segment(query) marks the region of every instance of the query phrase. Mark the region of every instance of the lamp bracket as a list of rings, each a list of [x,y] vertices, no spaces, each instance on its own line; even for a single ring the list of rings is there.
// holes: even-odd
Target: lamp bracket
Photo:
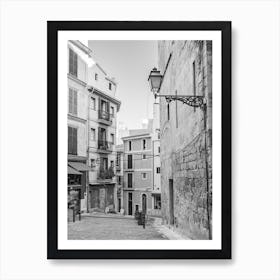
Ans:
[[[206,103],[206,101],[204,97],[202,96],[181,95],[161,95],[155,94],[155,97],[165,97],[166,101],[166,102],[170,103],[171,101],[175,101],[177,100],[192,107],[198,107],[203,108]]]

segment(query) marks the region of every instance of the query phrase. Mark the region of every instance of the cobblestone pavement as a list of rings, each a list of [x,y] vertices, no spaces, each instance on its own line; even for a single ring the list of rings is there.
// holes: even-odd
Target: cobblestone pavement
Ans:
[[[102,217],[86,216],[82,216],[81,221],[72,222],[68,223],[68,239],[75,240],[91,240],[95,239],[106,240],[124,240],[128,239],[133,240],[161,240],[168,239],[165,235],[159,232],[152,219],[147,222],[145,229],[144,230],[143,226],[138,225],[136,220],[132,218],[120,217]]]

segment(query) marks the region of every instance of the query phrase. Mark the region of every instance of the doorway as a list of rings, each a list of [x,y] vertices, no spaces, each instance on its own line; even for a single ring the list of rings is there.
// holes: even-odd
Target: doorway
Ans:
[[[121,198],[118,198],[118,212],[120,212],[121,208]]]
[[[147,207],[147,201],[146,194],[143,194],[142,197],[142,212],[145,213],[146,213]]]
[[[174,196],[173,183],[173,179],[169,179],[169,208],[170,224],[172,224],[173,226],[174,222]]]
[[[132,197],[132,193],[128,193],[128,215],[132,215],[133,213],[132,214],[133,210],[133,204]]]
[[[91,208],[98,208],[100,207],[99,198],[99,189],[97,188],[95,188],[91,190],[90,193]]]

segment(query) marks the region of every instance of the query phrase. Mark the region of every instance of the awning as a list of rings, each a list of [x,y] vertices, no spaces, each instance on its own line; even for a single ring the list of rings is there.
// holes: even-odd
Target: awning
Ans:
[[[91,171],[91,168],[85,164],[80,162],[68,162],[68,166],[69,165],[73,168],[79,171]]]
[[[81,175],[83,174],[79,172],[68,165],[68,174],[75,175]]]

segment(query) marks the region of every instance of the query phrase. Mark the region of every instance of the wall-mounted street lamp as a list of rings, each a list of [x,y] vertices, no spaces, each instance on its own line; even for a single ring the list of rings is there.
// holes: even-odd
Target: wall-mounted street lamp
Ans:
[[[210,221],[210,214],[209,205],[210,201],[209,192],[209,177],[207,153],[207,103],[205,97],[201,96],[189,95],[177,95],[177,91],[175,91],[175,95],[166,95],[158,94],[160,91],[162,82],[164,77],[157,68],[153,68],[150,73],[148,80],[149,81],[151,90],[156,98],[159,97],[164,97],[169,105],[170,101],[174,101],[178,100],[192,107],[198,107],[203,110],[204,124],[204,138],[205,136],[204,144],[205,154],[206,184],[207,206],[207,210],[209,235],[209,239],[212,239],[212,232]]]
[[[204,108],[206,104],[206,100],[203,96],[185,95],[177,95],[177,92],[175,92],[175,95],[159,95],[158,93],[160,90],[163,78],[163,75],[161,75],[159,70],[156,69],[158,68],[153,68],[150,73],[148,80],[149,81],[151,90],[154,94],[155,98],[160,97],[164,97],[169,104],[171,101],[175,101],[177,100],[182,102],[192,107],[199,107],[203,109]]]

